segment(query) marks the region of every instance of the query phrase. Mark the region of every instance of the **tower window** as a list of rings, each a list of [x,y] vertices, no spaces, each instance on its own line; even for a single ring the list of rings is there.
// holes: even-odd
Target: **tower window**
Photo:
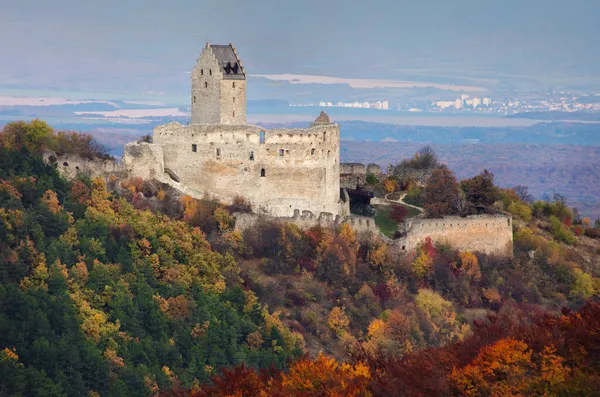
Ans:
[[[192,144],[192,152],[197,152],[197,146],[196,144]]]
[[[254,151],[251,151],[249,156],[249,160],[254,161]]]
[[[203,77],[204,73],[203,69],[201,69],[201,70],[201,74]]]
[[[283,157],[285,153],[284,149],[279,149],[279,156],[282,157]]]
[[[232,88],[235,88],[236,86],[235,82],[232,83]]]
[[[204,85],[206,89],[208,86],[208,82],[205,82]]]
[[[263,167],[261,170],[261,177],[265,177],[266,175],[265,169]]]
[[[209,75],[213,76],[212,75],[212,69],[209,69]]]
[[[216,154],[217,158],[220,158],[221,156],[221,149],[219,148],[216,149]]]
[[[196,103],[196,96],[193,96],[193,103]]]
[[[260,144],[264,144],[265,142],[265,133],[266,132],[262,131],[260,133]]]
[[[317,149],[313,148],[311,150],[311,156],[314,156],[316,154],[316,150]]]

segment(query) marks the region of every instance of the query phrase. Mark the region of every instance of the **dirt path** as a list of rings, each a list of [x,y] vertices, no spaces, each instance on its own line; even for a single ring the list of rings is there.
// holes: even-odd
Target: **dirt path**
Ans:
[[[389,195],[393,193],[389,193],[385,195],[385,200],[390,202],[400,204],[416,209],[422,213],[424,212],[424,209],[420,207],[404,202],[403,199],[407,194],[406,193],[402,194],[398,200],[393,200],[388,198]]]

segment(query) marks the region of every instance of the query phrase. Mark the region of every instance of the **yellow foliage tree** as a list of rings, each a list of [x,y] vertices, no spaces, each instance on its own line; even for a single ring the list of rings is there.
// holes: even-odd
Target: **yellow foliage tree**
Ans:
[[[345,363],[343,364],[338,363],[334,358],[327,357],[320,353],[315,360],[299,360],[291,367],[288,373],[283,373],[280,383],[282,395],[297,396],[301,395],[306,396],[316,396],[347,397],[370,396],[368,389],[368,385],[371,378],[370,372],[367,366],[361,363],[353,365]]]
[[[534,355],[525,342],[508,338],[504,338],[489,346],[482,348],[476,358],[468,365],[460,369],[454,368],[450,377],[450,381],[453,387],[460,395],[469,396],[523,396],[530,395],[553,396],[558,386],[564,383],[572,372],[565,364],[564,359],[556,354],[556,349],[552,346],[546,346],[541,354]]]
[[[50,190],[46,190],[43,195],[41,199],[41,202],[47,206],[50,211],[54,214],[57,214],[60,210],[61,208],[57,195],[54,191]]]
[[[461,271],[468,275],[472,280],[477,281],[481,281],[481,270],[476,256],[470,252],[466,251],[459,253],[459,257],[461,262]]]
[[[339,336],[346,332],[350,322],[348,318],[345,313],[345,308],[337,306],[333,308],[329,314],[328,319],[328,324],[331,329]]]
[[[411,263],[411,269],[414,274],[419,277],[423,277],[431,270],[433,263],[432,259],[428,256],[426,251],[423,249],[419,249],[417,258]]]

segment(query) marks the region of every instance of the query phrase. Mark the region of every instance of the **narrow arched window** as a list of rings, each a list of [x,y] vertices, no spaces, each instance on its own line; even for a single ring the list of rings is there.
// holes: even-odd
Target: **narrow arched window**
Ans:
[[[232,83],[232,88],[235,88],[236,86],[235,82]]]
[[[234,112],[233,110],[232,115],[235,119],[235,111]]]
[[[217,158],[220,158],[221,154],[221,149],[219,148],[216,149],[216,154]]]
[[[264,168],[262,168],[261,171],[261,177],[265,177],[266,176],[266,172]]]
[[[196,103],[196,96],[193,96],[193,103]]]
[[[233,97],[233,103],[235,103],[236,99],[237,98]]]
[[[316,152],[316,150],[317,149],[313,148],[311,150],[311,156],[315,156]]]
[[[279,156],[282,157],[283,157],[285,153],[284,149],[279,149]]]
[[[212,69],[209,69],[209,75],[213,76],[212,75]]]
[[[203,77],[204,73],[203,69],[201,69],[201,70],[201,74]]]
[[[254,151],[251,151],[249,156],[249,160],[252,161],[254,161]]]
[[[205,82],[204,85],[206,89],[208,86],[208,82]]]

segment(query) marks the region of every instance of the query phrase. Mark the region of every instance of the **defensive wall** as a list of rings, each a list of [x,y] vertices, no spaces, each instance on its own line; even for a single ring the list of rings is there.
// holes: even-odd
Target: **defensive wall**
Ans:
[[[348,224],[360,235],[377,235],[389,245],[396,252],[408,252],[415,249],[429,237],[433,243],[447,244],[458,250],[484,253],[508,257],[513,256],[512,219],[507,215],[477,215],[464,218],[460,217],[450,217],[435,219],[412,218],[404,222],[404,235],[396,240],[388,238],[380,232],[373,218],[353,215],[345,216],[334,216],[330,214],[323,214],[316,216],[309,211],[296,211],[292,217],[267,217],[256,214],[236,213],[236,230],[241,231],[252,228],[262,220],[277,221],[291,223],[305,230],[315,226],[320,226],[326,228],[335,228],[343,224]]]
[[[409,251],[416,248],[428,237],[435,243],[447,244],[457,249],[503,256],[512,256],[513,248],[512,217],[507,214],[498,214],[494,215],[476,215],[464,217],[454,216],[432,219],[427,219],[418,217],[410,218],[404,222],[400,229],[404,236],[392,242],[403,251]]]
[[[121,170],[121,166],[116,160],[112,159],[103,160],[101,159],[92,159],[92,160],[73,154],[65,154],[58,156],[54,153],[50,151],[46,151],[43,156],[46,162],[56,165],[58,172],[67,179],[74,179],[79,174],[83,174],[92,178],[99,176],[106,177],[111,174],[119,173]]]
[[[295,211],[293,216],[289,217],[275,217],[256,214],[244,213],[237,213],[233,215],[236,217],[235,230],[242,232],[247,229],[251,229],[259,222],[266,220],[293,224],[304,230],[306,230],[316,226],[320,226],[324,228],[337,228],[343,224],[347,224],[351,226],[353,230],[359,234],[365,233],[370,234],[376,234],[380,233],[373,218],[354,215],[340,216],[327,213],[321,213],[318,217],[309,211]]]

